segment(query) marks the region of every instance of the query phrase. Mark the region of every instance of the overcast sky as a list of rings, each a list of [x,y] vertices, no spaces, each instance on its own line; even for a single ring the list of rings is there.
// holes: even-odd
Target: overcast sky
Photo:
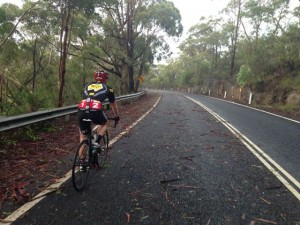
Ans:
[[[184,32],[187,32],[189,28],[199,22],[199,19],[203,16],[217,15],[219,11],[226,7],[230,0],[198,0],[171,0],[180,11],[182,18],[182,23],[184,27]]]
[[[177,46],[187,37],[187,33],[191,26],[192,26],[198,23],[201,17],[205,16],[206,17],[213,15],[217,15],[222,9],[226,7],[230,0],[169,0],[174,3],[175,7],[179,9],[181,14],[182,20],[182,24],[184,28],[183,33],[180,39],[176,42],[171,39],[169,39],[169,43],[174,53],[178,52]]]

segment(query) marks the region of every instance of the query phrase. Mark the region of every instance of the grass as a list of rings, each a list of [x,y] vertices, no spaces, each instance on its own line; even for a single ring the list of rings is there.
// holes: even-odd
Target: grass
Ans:
[[[299,90],[300,92],[300,75],[294,77],[288,76],[285,77],[281,80],[280,85],[283,88],[290,88],[295,90]]]
[[[290,104],[286,104],[284,105],[276,105],[273,107],[279,108],[277,109],[282,110],[286,112],[291,112],[298,111],[300,110],[300,106],[298,105]]]

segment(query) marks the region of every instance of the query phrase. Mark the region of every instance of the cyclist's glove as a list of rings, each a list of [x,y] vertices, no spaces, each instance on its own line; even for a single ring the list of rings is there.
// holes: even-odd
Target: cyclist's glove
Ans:
[[[116,122],[119,122],[120,118],[119,116],[116,116],[115,119]]]

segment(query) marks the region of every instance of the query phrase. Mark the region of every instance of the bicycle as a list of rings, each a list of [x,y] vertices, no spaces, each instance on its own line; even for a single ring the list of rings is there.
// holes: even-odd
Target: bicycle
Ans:
[[[87,134],[87,139],[82,141],[79,145],[76,152],[72,168],[72,180],[73,186],[76,191],[80,191],[84,189],[87,183],[90,167],[94,167],[97,169],[101,169],[105,166],[107,158],[109,146],[109,134],[107,129],[100,143],[100,148],[94,145],[96,137],[96,133],[97,125]],[[108,118],[108,120],[115,120],[114,129],[118,122],[115,118]],[[89,121],[92,126],[92,120],[88,119],[84,121]]]

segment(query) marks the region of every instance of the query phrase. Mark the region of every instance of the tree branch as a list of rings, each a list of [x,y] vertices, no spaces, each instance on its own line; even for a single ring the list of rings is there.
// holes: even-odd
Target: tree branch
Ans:
[[[9,37],[11,37],[17,28],[20,23],[28,12],[36,6],[40,1],[39,1],[35,3],[32,6],[26,10],[19,19],[18,21],[10,33],[3,41],[0,45],[0,48],[5,44]]]

